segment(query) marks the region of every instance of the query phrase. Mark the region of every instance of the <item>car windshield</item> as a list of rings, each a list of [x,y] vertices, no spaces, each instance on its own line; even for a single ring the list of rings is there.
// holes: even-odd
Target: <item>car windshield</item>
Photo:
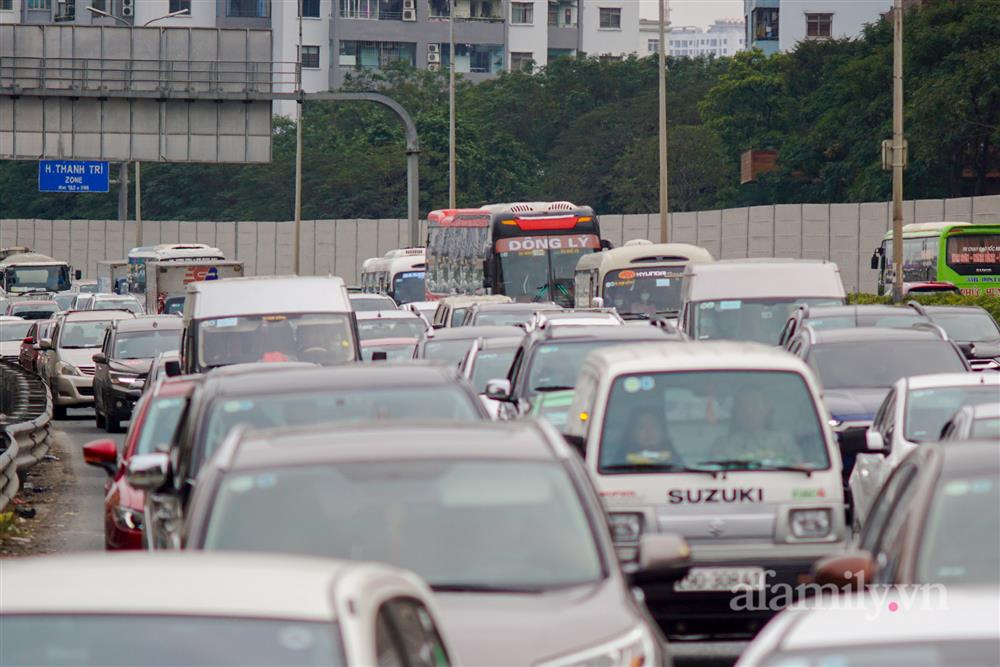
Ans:
[[[101,347],[107,328],[111,321],[72,321],[63,323],[58,347],[66,349]]]
[[[203,547],[216,550],[282,551],[389,563],[415,571],[432,586],[527,591],[549,589],[596,581],[603,575],[594,537],[577,492],[565,470],[558,463],[494,460],[388,460],[287,467],[227,474],[214,500]],[[531,526],[531,539],[525,539],[525,528]]]
[[[181,333],[180,329],[154,330],[137,332],[119,333],[116,339],[112,358],[117,359],[151,359],[161,353],[178,349]]]
[[[20,317],[26,320],[34,320],[49,319],[60,310],[56,304],[15,304],[10,309],[10,315]]]
[[[426,325],[418,316],[404,318],[393,317],[364,319],[358,319],[358,326],[359,336],[362,341],[366,340],[384,338],[419,338],[426,330]]]
[[[68,310],[71,306],[76,297],[76,295],[72,293],[55,294],[53,298],[61,310]]]
[[[630,341],[617,340],[601,340],[551,343],[539,345],[530,359],[527,370],[528,376],[525,395],[528,399],[540,392],[574,389],[580,369],[584,360],[591,351],[607,346],[625,344]]]
[[[425,290],[425,272],[421,270],[400,273],[396,275],[393,281],[393,292],[396,302],[402,304],[424,300],[426,295]]]
[[[412,339],[412,342],[401,343],[373,344],[363,344],[361,349],[363,361],[372,361],[374,353],[379,352],[386,354],[385,360],[394,361],[411,360],[417,343],[417,339]]]
[[[652,268],[626,269],[608,272],[604,279],[604,300],[606,306],[613,307],[624,317],[631,315],[650,315],[660,312],[678,312],[681,306],[681,291],[683,266],[664,266]]]
[[[506,378],[517,347],[508,348],[493,348],[480,350],[475,358],[471,376],[471,382],[479,393],[486,392],[486,385],[489,380],[495,379]]]
[[[823,429],[807,383],[799,373],[779,371],[719,371],[663,372],[620,376],[614,381],[608,402],[600,446],[599,471],[606,473],[637,473],[682,471],[687,467],[764,469],[777,466],[794,466],[809,469],[824,469],[830,466]]]
[[[968,312],[934,313],[933,318],[934,322],[944,328],[950,338],[964,342],[975,342],[1000,339],[1000,328],[990,315],[984,312],[972,311]]]
[[[826,298],[775,298],[773,299],[735,299],[703,302],[692,304],[694,315],[694,337],[698,340],[726,340],[753,341],[774,345],[778,343],[781,330],[798,305],[821,306],[843,305],[841,300]]]
[[[889,388],[900,378],[915,375],[954,372],[965,372],[966,368],[960,356],[948,341],[932,340],[870,340],[816,345],[809,351],[808,361],[826,390],[856,388]]]
[[[473,339],[453,339],[449,340],[429,340],[424,345],[422,358],[444,362],[450,365],[457,365],[461,363],[473,342]]]
[[[26,321],[0,321],[0,342],[9,342],[21,340],[26,337],[28,330],[31,326],[33,322],[25,320]]]
[[[906,407],[904,438],[912,442],[937,441],[944,426],[955,413],[964,405],[972,405],[997,402],[1000,392],[996,385],[988,386],[977,385],[969,386],[937,387],[910,391]]]
[[[879,315],[875,316],[863,314],[856,317],[852,316],[820,317],[810,317],[804,322],[816,330],[826,330],[845,329],[862,327],[910,328],[917,322],[926,321],[925,317],[913,311],[908,311],[901,308],[899,313],[888,315]]]
[[[142,306],[135,299],[94,299],[92,307],[93,310],[125,310],[134,314],[143,314]]]
[[[153,399],[147,410],[139,433],[139,437],[135,449],[135,454],[147,454],[159,451],[167,451],[171,443],[182,412],[187,403],[187,399],[183,397],[164,397]]]
[[[905,642],[889,643],[872,643],[867,641],[852,645],[849,641],[839,645],[824,645],[820,648],[801,650],[782,650],[764,657],[759,664],[763,667],[899,667],[951,667],[960,665],[966,667],[989,667],[1000,663],[1000,644],[994,639],[973,639],[963,638],[957,641],[943,640],[924,642],[908,637]],[[874,617],[878,612],[873,604],[869,611]],[[862,606],[857,613],[867,613]],[[919,630],[915,630],[913,637],[919,637]]]
[[[1000,582],[1000,531],[996,530],[1000,522],[1000,479],[995,475],[973,475],[967,477],[942,479],[936,489],[921,541],[917,564],[916,583],[996,585]]]
[[[69,265],[53,265],[51,266],[13,266],[6,269],[7,275],[7,291],[13,294],[35,291],[55,292],[67,290],[71,286]]]
[[[243,425],[257,429],[277,428],[321,423],[367,421],[371,420],[384,421],[412,419],[469,422],[483,419],[475,404],[475,399],[455,384],[435,386],[386,386],[367,388],[354,387],[340,390],[316,390],[306,393],[271,394],[238,398],[218,399],[212,402],[207,413],[207,423],[202,444],[202,457],[208,459],[233,426]]]
[[[200,363],[204,368],[262,361],[302,361],[327,365],[341,364],[355,359],[355,350],[350,318],[347,314],[275,314],[223,318],[201,321],[198,327],[199,344],[198,349]]]
[[[475,314],[475,320],[472,324],[478,326],[518,326],[527,323],[533,316],[536,311],[525,309],[523,310],[507,310],[481,311]]]
[[[0,664],[27,667],[61,665],[80,667],[151,667],[163,665],[212,665],[224,667],[252,664],[306,667],[337,667],[345,665],[338,624],[325,622],[251,618],[229,618],[138,613],[125,615],[111,614],[54,614],[6,615],[2,617],[4,639],[0,644]]]
[[[452,309],[450,325],[452,327],[457,327],[462,326],[465,316],[468,311],[468,307],[463,307],[461,308],[456,308]]]
[[[350,298],[352,309],[356,312],[374,311],[385,310],[394,310],[398,309],[396,304],[390,297],[372,297]]]
[[[78,293],[97,293],[99,290],[99,285],[95,282],[93,283],[83,283],[77,284],[77,289]]]

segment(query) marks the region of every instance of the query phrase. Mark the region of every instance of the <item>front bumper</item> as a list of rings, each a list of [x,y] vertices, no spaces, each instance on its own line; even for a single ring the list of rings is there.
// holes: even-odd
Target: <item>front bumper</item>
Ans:
[[[708,568],[760,567],[765,571],[764,588],[754,591],[740,591],[676,592],[673,583],[652,583],[641,586],[648,609],[665,634],[672,639],[710,637],[718,639],[752,637],[775,615],[789,604],[812,593],[810,570],[816,561],[843,548],[843,541],[792,549],[786,555],[763,555],[760,549],[753,548],[746,556],[723,555],[715,548],[700,555],[695,547],[691,567]],[[780,554],[783,547],[774,544],[770,549]]]
[[[105,407],[107,411],[112,412],[123,419],[129,419],[135,404],[141,396],[142,392],[142,384],[126,387],[111,383],[107,397],[109,401],[109,405]]]
[[[93,382],[93,377],[85,375],[78,376],[64,375],[58,375],[56,379],[56,386],[52,396],[54,404],[60,406],[89,405],[94,403]]]

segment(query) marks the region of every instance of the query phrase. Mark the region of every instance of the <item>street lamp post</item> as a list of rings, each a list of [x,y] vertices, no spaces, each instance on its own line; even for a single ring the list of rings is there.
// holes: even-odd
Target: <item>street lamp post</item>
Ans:
[[[660,243],[667,243],[669,234],[668,161],[666,79],[667,74],[666,65],[666,24],[670,13],[666,8],[667,0],[658,0],[659,14],[658,83],[659,111],[659,182],[660,230]]]
[[[455,87],[455,63],[456,59],[455,48],[454,23],[455,5],[457,0],[449,0],[450,9],[449,16],[449,208],[456,209],[456,162],[455,139],[456,132]]]
[[[902,0],[894,0],[893,102],[892,187],[892,212],[893,229],[892,238],[894,281],[892,290],[893,302],[902,303],[903,295],[903,240],[902,236],[903,218],[903,180],[904,158],[903,109],[903,65],[902,61],[903,25]]]
[[[301,208],[302,186],[302,155],[303,151],[302,140],[303,114],[302,60],[303,44],[303,0],[298,0],[298,48],[296,68],[296,80],[298,93],[296,123],[296,150],[295,173],[294,218],[294,267],[294,275],[301,275]]]
[[[141,165],[139,161],[135,161],[135,208],[136,230],[136,246],[143,246],[143,230],[141,214]],[[115,20],[127,27],[134,28],[132,24],[122,18],[88,5],[87,10],[94,14]],[[146,27],[154,22],[165,19],[190,14],[188,7],[146,21],[142,27]],[[122,168],[122,187],[127,193],[127,163],[123,163]],[[126,194],[124,210],[120,204],[119,209],[127,211],[127,196]]]

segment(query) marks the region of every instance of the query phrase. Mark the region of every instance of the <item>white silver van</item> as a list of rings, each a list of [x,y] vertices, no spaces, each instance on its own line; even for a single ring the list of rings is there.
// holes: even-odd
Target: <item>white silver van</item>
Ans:
[[[330,365],[360,360],[357,325],[344,282],[338,277],[270,276],[195,282],[188,284],[183,316],[185,326],[180,348],[180,365],[183,373],[200,373],[219,366],[262,361],[300,361]]]
[[[643,587],[648,607],[669,635],[749,636],[791,600],[780,598],[786,587],[795,587],[807,576],[814,561],[843,547],[846,535],[840,456],[816,382],[807,365],[783,351],[754,343],[714,342],[628,345],[604,348],[590,353],[583,366],[564,430],[568,441],[580,449],[608,511],[619,557],[626,566],[634,560],[640,537],[649,532],[682,534],[691,545],[693,569],[685,579],[674,584],[663,582]]]
[[[823,260],[766,259],[722,260],[710,263],[691,263],[686,266],[683,279],[683,297],[681,327],[692,340],[742,340],[777,345],[782,328],[796,307],[805,304],[812,306],[845,305],[846,295],[837,264]]]

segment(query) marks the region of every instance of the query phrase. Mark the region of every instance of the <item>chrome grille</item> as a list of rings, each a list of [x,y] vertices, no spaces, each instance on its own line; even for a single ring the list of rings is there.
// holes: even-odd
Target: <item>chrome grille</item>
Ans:
[[[95,366],[84,366],[80,365],[82,366],[78,366],[79,371],[84,375],[90,376],[94,376],[95,372]]]

